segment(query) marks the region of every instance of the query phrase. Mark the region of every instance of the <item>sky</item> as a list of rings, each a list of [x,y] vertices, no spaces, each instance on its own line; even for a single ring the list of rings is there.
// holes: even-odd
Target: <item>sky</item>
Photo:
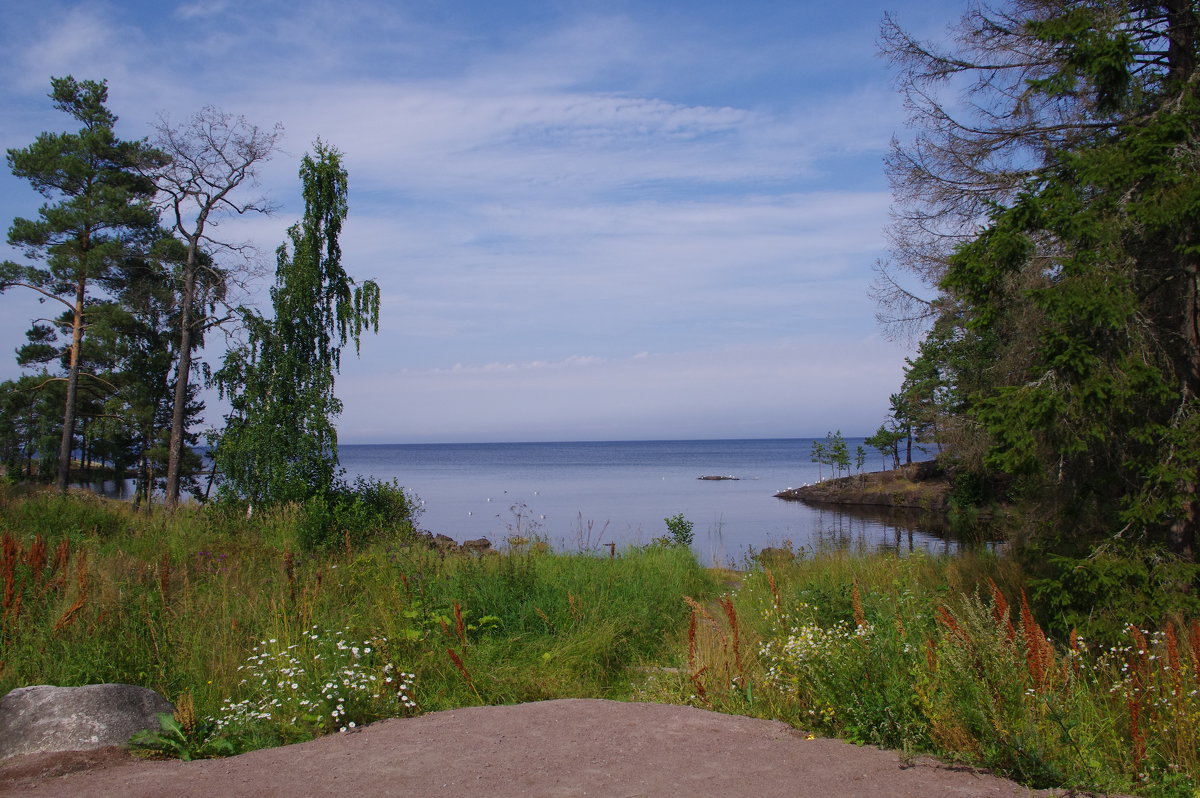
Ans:
[[[86,2],[0,0],[0,148],[23,148],[40,132],[78,127],[47,99],[51,75],[106,80],[120,137],[148,137],[160,117],[177,124],[204,106],[215,106],[265,128],[280,122],[286,134],[255,188],[279,206],[270,217],[225,220],[218,231],[223,240],[255,244],[263,274],[243,299],[266,310],[274,249],[301,212],[297,166],[317,138],[343,151],[350,182],[350,210],[342,240],[345,268],[358,279],[376,279],[383,295],[380,332],[364,339],[360,358],[346,356],[336,387],[345,409],[337,424],[342,443],[758,438],[869,434],[882,422],[911,346],[886,340],[877,326],[868,292],[874,263],[885,256],[890,198],[882,161],[892,136],[906,136],[904,109],[876,42],[885,10],[917,34],[937,39],[963,10],[962,2],[903,0],[888,2],[647,0],[475,2],[382,0],[233,0]],[[46,314],[29,290],[11,289],[0,297],[0,380],[21,374],[12,356],[32,318]],[[0,175],[0,226],[36,214],[43,198],[4,169]],[[212,334],[205,357],[219,361],[225,338]],[[220,406],[212,401],[206,423],[220,425]],[[0,246],[3,257],[23,261],[23,253]]]

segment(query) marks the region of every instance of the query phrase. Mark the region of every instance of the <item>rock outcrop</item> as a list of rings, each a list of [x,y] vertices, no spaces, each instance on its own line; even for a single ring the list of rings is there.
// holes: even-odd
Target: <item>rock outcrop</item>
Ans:
[[[0,699],[0,761],[19,755],[65,751],[80,751],[127,744],[131,736],[139,731],[160,729],[157,713],[174,713],[174,706],[153,690],[126,684],[100,684],[75,687],[40,685],[14,689]]]
[[[873,506],[928,510],[932,512],[945,512],[948,508],[950,486],[942,469],[933,461],[905,465],[898,469],[826,480],[815,484],[786,490],[774,495],[778,498],[818,503]]]

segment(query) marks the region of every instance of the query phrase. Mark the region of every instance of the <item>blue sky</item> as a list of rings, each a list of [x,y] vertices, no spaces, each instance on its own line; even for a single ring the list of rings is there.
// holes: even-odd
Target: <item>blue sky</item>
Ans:
[[[258,244],[264,267],[299,211],[297,162],[317,136],[344,151],[352,185],[343,261],[353,275],[379,281],[384,299],[380,334],[364,341],[361,359],[346,358],[337,389],[346,407],[339,424],[343,442],[400,442],[771,437],[870,433],[881,421],[908,351],[880,336],[867,293],[873,263],[884,255],[889,196],[881,162],[891,136],[904,133],[904,111],[874,42],[885,9],[914,31],[936,37],[963,10],[958,2],[383,2],[32,2],[4,0],[0,37],[0,147],[25,147],[42,130],[70,129],[72,122],[46,99],[50,75],[107,80],[120,136],[140,139],[161,113],[176,121],[209,104],[263,126],[283,123],[283,150],[263,169],[261,190],[281,206],[275,216],[224,223],[225,238]],[[40,309],[30,293],[16,288],[0,296],[0,380],[20,373],[9,354]],[[35,214],[41,198],[5,171],[0,177],[0,224]],[[263,302],[268,274],[248,298]],[[220,335],[210,338],[209,358],[220,357]]]

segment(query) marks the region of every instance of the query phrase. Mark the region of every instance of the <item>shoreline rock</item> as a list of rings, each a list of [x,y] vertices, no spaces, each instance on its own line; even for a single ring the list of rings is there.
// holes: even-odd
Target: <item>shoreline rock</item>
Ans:
[[[814,484],[778,492],[775,496],[780,499],[810,503],[875,506],[925,510],[930,512],[945,513],[949,507],[950,485],[945,472],[934,460],[902,466],[898,469],[830,479]]]

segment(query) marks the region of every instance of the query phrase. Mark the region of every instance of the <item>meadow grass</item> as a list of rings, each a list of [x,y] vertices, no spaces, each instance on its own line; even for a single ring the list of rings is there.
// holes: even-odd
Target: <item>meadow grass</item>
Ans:
[[[814,733],[985,766],[1035,787],[1076,787],[1154,796],[1194,796],[1200,782],[1200,624],[1169,617],[1158,631],[1129,627],[1126,642],[1104,646],[1077,637],[1052,642],[1029,610],[1020,573],[1011,560],[983,552],[946,557],[849,554],[835,551],[751,572],[737,590],[709,603],[693,602],[690,623],[678,642],[674,671],[660,672],[641,689],[643,699],[685,702],[717,710],[784,720]]]
[[[179,756],[203,756],[295,741],[387,718],[458,707],[569,697],[598,697],[676,702],[788,722],[809,732],[986,766],[1036,787],[1078,787],[1156,796],[1194,796],[1200,781],[1200,624],[1168,616],[1157,629],[1130,627],[1121,641],[1050,640],[1025,601],[1026,580],[1015,561],[983,551],[949,556],[823,553],[740,573],[704,570],[683,545],[628,548],[614,557],[552,552],[525,538],[498,555],[446,555],[398,533],[357,548],[300,553],[296,507],[254,514],[219,507],[183,508],[170,517],[95,498],[0,490],[0,693],[23,685],[122,682],[154,688],[182,708],[163,749]]]
[[[682,595],[712,596],[719,584],[683,546],[656,546],[623,550],[613,557],[551,552],[535,541],[492,555],[443,554],[401,533],[357,549],[301,554],[295,536],[295,507],[254,514],[253,518],[219,508],[183,508],[173,515],[138,513],[125,505],[82,496],[0,494],[0,694],[22,685],[121,682],[146,686],[195,708],[193,726],[235,741],[237,750],[298,740],[381,718],[465,706],[568,697],[630,697],[632,668],[660,661],[688,611]]]

